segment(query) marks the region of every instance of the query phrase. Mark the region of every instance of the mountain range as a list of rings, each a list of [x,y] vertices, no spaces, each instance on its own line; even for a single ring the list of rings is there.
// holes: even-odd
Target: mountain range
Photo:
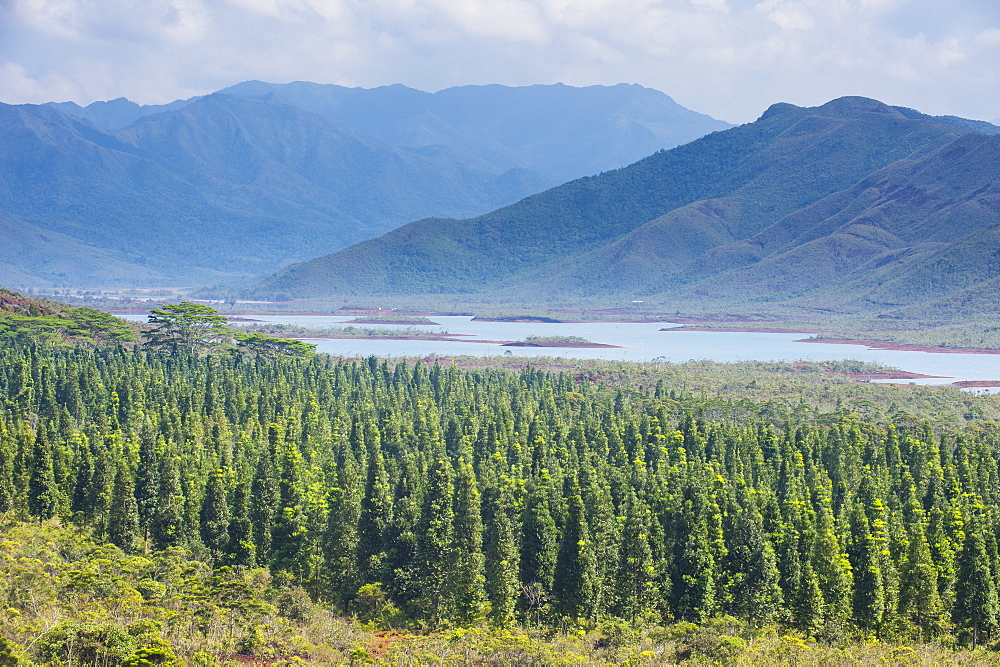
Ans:
[[[366,89],[304,83],[278,84],[247,82],[210,95],[145,107],[122,99],[91,104],[0,105],[0,235],[10,241],[0,247],[0,283],[16,286],[73,285],[77,286],[195,284],[268,273],[292,262],[331,253],[425,216],[466,217],[481,214],[570,179],[626,165],[662,148],[675,146],[731,125],[681,107],[665,94],[635,85],[577,88],[562,85],[522,87],[469,86],[428,93],[398,85]]]
[[[866,98],[844,97],[811,109],[775,103],[754,123],[711,134],[679,147],[657,153],[628,167],[573,181],[484,215],[462,220],[424,219],[325,257],[290,266],[247,293],[276,296],[407,297],[433,295],[493,302],[619,301],[632,298],[663,304],[738,304],[780,302],[811,308],[878,311],[889,317],[907,313],[977,311],[997,305],[1000,265],[1000,127],[953,117],[934,117]]]

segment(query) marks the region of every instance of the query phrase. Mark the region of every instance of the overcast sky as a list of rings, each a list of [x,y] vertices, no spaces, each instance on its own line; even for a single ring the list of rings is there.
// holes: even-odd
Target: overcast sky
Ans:
[[[139,103],[160,103],[213,91],[251,78],[275,83],[299,80],[367,87],[399,83],[431,92],[454,85],[496,83],[515,85],[562,82],[572,85],[636,83],[666,92],[684,106],[733,122],[751,121],[774,101],[812,106],[843,95],[864,95],[927,112],[988,120],[1000,118],[1000,0],[0,0],[0,102],[19,103],[72,100],[82,104],[124,96]]]

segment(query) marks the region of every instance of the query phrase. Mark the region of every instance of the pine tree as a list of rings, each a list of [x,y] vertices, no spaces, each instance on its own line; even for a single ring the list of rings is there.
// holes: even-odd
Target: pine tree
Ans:
[[[94,472],[94,463],[90,445],[85,435],[81,433],[75,436],[77,453],[75,467],[76,471],[70,503],[70,510],[79,517],[85,517],[89,509],[89,488]]]
[[[688,485],[682,505],[678,509],[674,527],[676,543],[672,571],[672,607],[676,618],[694,622],[702,622],[710,618],[716,608],[716,565],[710,542],[709,527],[706,514],[706,500],[703,490]]]
[[[429,622],[436,627],[450,617],[448,584],[452,577],[455,558],[454,545],[454,495],[453,470],[441,447],[435,454],[427,479],[427,489],[424,499],[417,545],[417,565],[420,576],[416,584],[419,588],[418,602]]]
[[[595,612],[602,615],[611,604],[616,595],[613,587],[620,550],[620,528],[609,486],[602,479],[595,468],[585,467],[581,472],[581,484],[586,512],[587,523],[593,545],[596,566],[595,575]],[[581,426],[577,425],[578,432],[576,437],[581,444],[586,442]]]
[[[249,517],[253,525],[253,532],[257,562],[262,565],[270,562],[272,551],[272,536],[278,504],[278,489],[275,479],[273,460],[269,449],[265,448],[261,455],[257,465],[251,485]]]
[[[14,453],[13,440],[9,436],[7,431],[0,424],[0,515],[5,515],[13,509],[17,495],[17,491],[14,481]]]
[[[159,483],[156,508],[151,519],[150,532],[154,547],[158,549],[181,545],[184,540],[183,528],[185,500],[180,478],[174,458],[170,453],[165,452],[160,460]]]
[[[848,554],[852,568],[854,581],[852,603],[853,620],[857,626],[869,632],[878,632],[883,625],[887,614],[885,588],[877,542],[871,531],[869,522],[862,506],[856,503],[852,507],[849,518],[850,526],[850,541],[848,547]]]
[[[109,541],[129,554],[136,552],[140,545],[139,519],[137,503],[135,499],[133,479],[125,461],[119,461],[112,489],[107,532]]]
[[[485,577],[486,590],[490,604],[490,619],[495,627],[509,627],[513,622],[519,591],[518,573],[519,569],[519,557],[511,520],[513,509],[509,490],[505,487],[495,494],[486,530]]]
[[[387,474],[380,444],[377,438],[369,444],[367,474],[364,494],[361,504],[358,526],[358,566],[365,581],[381,581],[385,576],[386,542],[386,530],[392,519],[392,491]]]
[[[957,560],[956,598],[952,613],[952,620],[958,632],[960,640],[973,648],[988,642],[996,635],[998,628],[998,603],[996,585],[994,579],[993,560],[988,552],[979,522],[973,520],[967,528],[967,535]]]
[[[794,621],[797,627],[809,633],[814,633],[822,627],[825,621],[824,612],[827,607],[819,579],[809,558],[804,558],[801,570],[801,576],[793,605]]]
[[[909,548],[900,572],[900,613],[904,619],[913,623],[918,628],[920,641],[939,634],[944,628],[944,609],[938,593],[937,571],[932,561],[920,516],[918,514],[909,531]]]
[[[358,526],[361,509],[361,502],[358,475],[353,458],[345,444],[338,451],[337,466],[334,481],[329,491],[327,524],[324,537],[324,554],[328,580],[327,587],[335,600],[342,606],[352,598],[362,583],[357,561],[359,539]]]
[[[253,533],[253,524],[250,518],[249,502],[246,483],[236,484],[232,496],[232,508],[228,530],[228,537],[226,541],[225,562],[232,565],[249,567],[256,564],[256,546]]]
[[[649,614],[654,607],[658,593],[655,581],[656,573],[650,541],[650,531],[651,513],[646,505],[637,499],[630,489],[627,510],[621,538],[620,551],[617,563],[617,570],[613,579],[615,596],[612,608],[614,614],[634,622],[643,615]]]
[[[209,550],[214,562],[219,562],[226,551],[229,538],[230,512],[227,496],[225,474],[222,470],[215,470],[209,477],[202,503],[200,519],[200,529],[202,541]]]
[[[28,508],[30,515],[41,520],[52,518],[56,515],[59,504],[59,492],[54,473],[51,450],[43,429],[39,429],[35,436],[32,451],[28,493]]]
[[[764,535],[761,517],[755,508],[746,504],[748,500],[744,498],[742,507],[735,512],[725,564],[729,600],[727,605],[730,612],[737,616],[746,618],[757,626],[765,625],[775,618],[782,606],[782,591],[779,584],[780,575],[774,548]]]
[[[395,600],[404,604],[412,603],[419,595],[420,567],[417,558],[418,540],[423,502],[421,490],[418,486],[423,477],[412,456],[405,456],[400,467],[400,477],[396,484],[392,502],[391,521],[386,529],[386,536],[384,541],[386,557],[382,568],[385,581]]]
[[[94,469],[87,487],[85,516],[87,520],[93,527],[97,535],[104,535],[107,527],[109,505],[114,473],[109,467],[112,461],[106,446],[94,443],[92,447],[94,454]]]
[[[307,541],[309,534],[307,527],[307,511],[305,493],[307,485],[304,475],[302,457],[297,445],[285,439],[284,423],[274,423],[269,426],[269,441],[278,458],[278,510],[276,514],[272,531],[272,568],[296,573],[300,582],[307,573],[306,559]]]
[[[557,555],[557,530],[555,522],[550,511],[547,485],[536,479],[531,479],[528,483],[523,513],[520,552],[520,582],[525,586],[536,584],[546,593],[551,590]]]
[[[572,619],[590,618],[594,615],[598,581],[596,581],[596,553],[590,538],[581,491],[577,480],[572,478],[569,485],[568,512],[566,521],[560,540],[552,588],[556,614]]]
[[[139,458],[135,476],[136,496],[139,512],[140,524],[147,532],[156,509],[159,492],[159,456],[157,452],[157,445],[165,449],[165,443],[155,441],[151,435],[141,439],[139,451]]]
[[[851,564],[841,548],[840,541],[836,533],[829,491],[824,485],[817,493],[819,497],[818,504],[817,520],[811,556],[813,567],[818,577],[825,603],[824,616],[827,621],[840,622],[846,619],[850,613],[852,588],[852,575]]]
[[[455,619],[458,624],[465,626],[477,623],[484,618],[486,610],[483,540],[483,527],[481,515],[481,499],[474,471],[470,462],[463,456],[459,461],[455,487],[455,509],[454,540],[455,564],[449,588],[454,601]]]

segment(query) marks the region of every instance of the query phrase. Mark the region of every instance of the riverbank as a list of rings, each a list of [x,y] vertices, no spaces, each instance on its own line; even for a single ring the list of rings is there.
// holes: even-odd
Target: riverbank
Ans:
[[[568,342],[542,342],[522,341],[503,342],[500,346],[509,347],[555,348],[620,348],[624,346],[578,341]]]
[[[795,341],[799,342],[831,344],[840,344],[861,345],[873,349],[935,353],[962,354],[991,354],[996,355],[1000,354],[1000,349],[961,347],[947,347],[943,345],[923,345],[880,340],[864,340],[833,338],[811,337]]]
[[[329,333],[327,334],[283,334],[284,337],[302,340],[342,340],[437,341],[492,344],[504,347],[561,348],[622,348],[622,346],[598,343],[578,341],[561,343],[555,342],[541,342],[490,340],[475,338],[473,334],[433,334],[404,336],[398,335],[342,335]]]

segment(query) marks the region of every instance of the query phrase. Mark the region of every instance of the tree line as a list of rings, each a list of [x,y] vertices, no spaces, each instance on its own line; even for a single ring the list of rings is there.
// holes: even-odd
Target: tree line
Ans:
[[[90,527],[101,538],[132,554],[184,546],[216,566],[263,567],[345,612],[400,623],[446,626],[583,623],[612,616],[634,622],[705,621],[721,613],[758,627],[778,623],[813,633],[927,639],[950,634],[973,646],[997,640],[999,433],[995,425],[938,433],[928,426],[869,423],[844,410],[811,418],[791,408],[778,420],[772,403],[756,417],[743,402],[737,419],[702,415],[697,398],[668,385],[629,388],[526,367],[522,371],[478,370],[375,359],[196,353],[178,344],[163,350],[115,347],[92,349],[13,345],[0,350],[0,514],[24,520],[61,519]]]

